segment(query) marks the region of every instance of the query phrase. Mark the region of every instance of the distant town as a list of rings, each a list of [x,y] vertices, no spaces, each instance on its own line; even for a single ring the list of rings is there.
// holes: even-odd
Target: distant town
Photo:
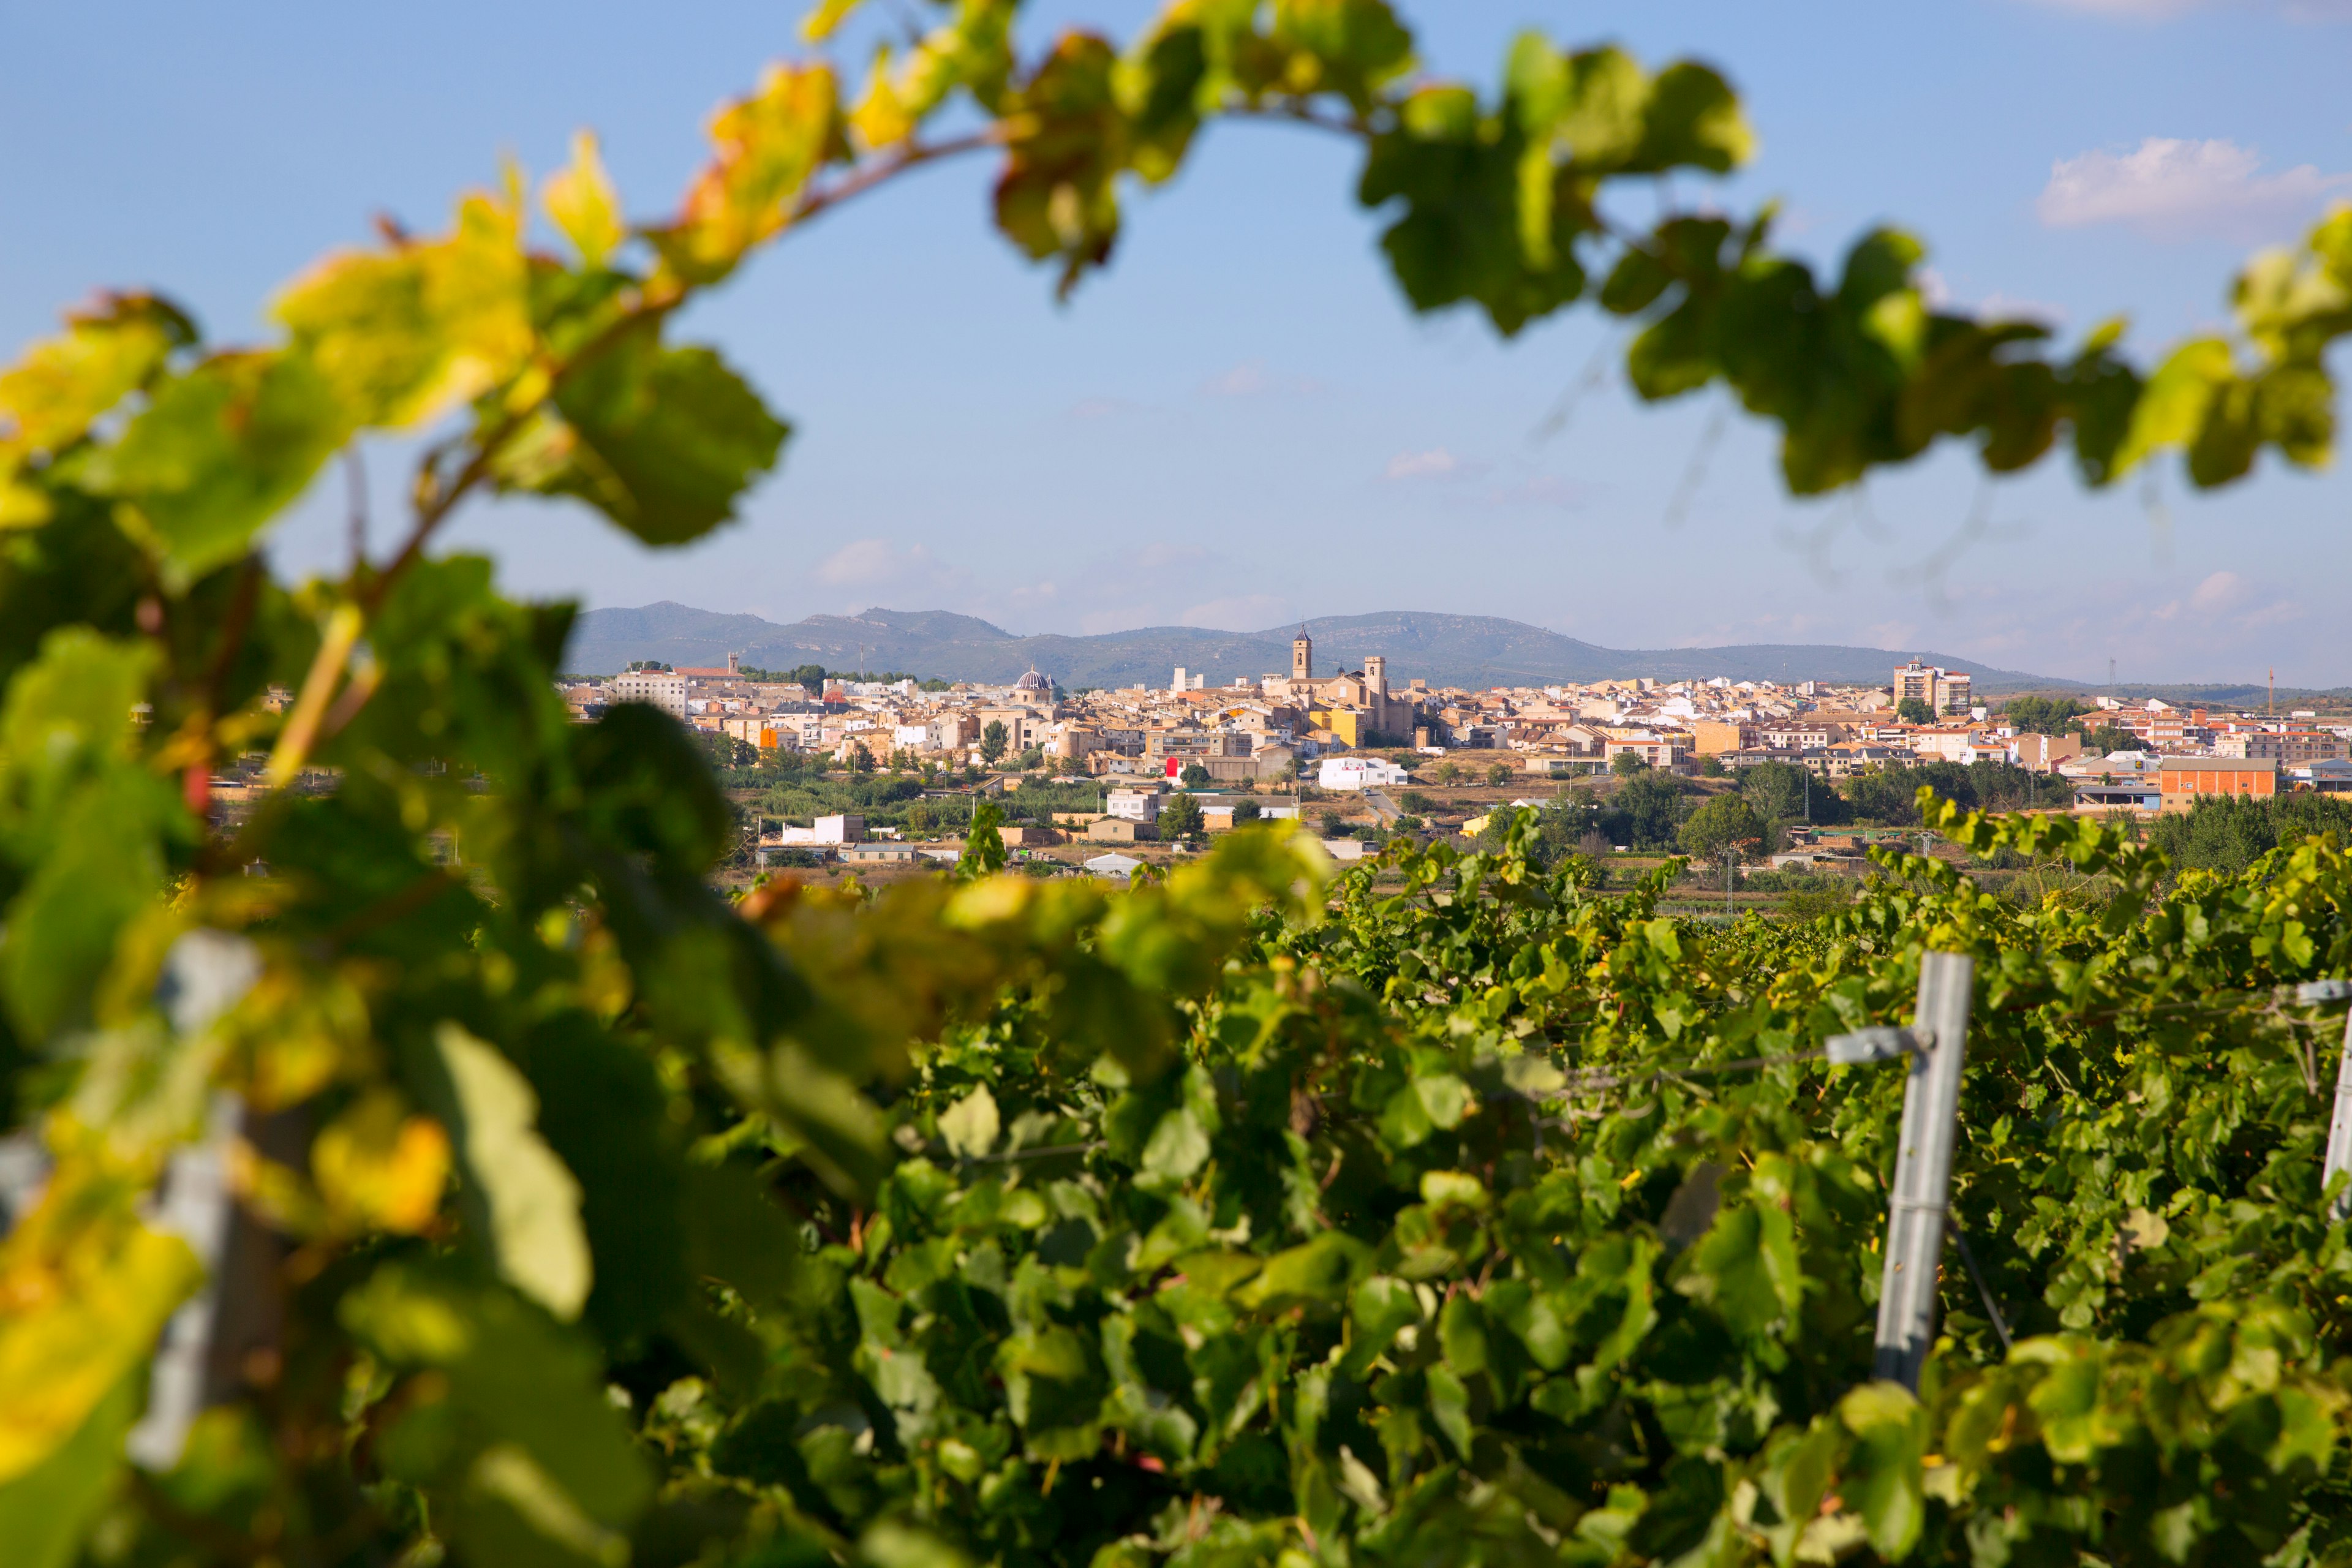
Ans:
[[[1884,687],[1717,679],[1666,682],[1645,679],[1475,690],[1432,687],[1369,656],[1357,669],[1320,670],[1304,628],[1292,644],[1290,669],[1215,687],[1179,667],[1165,687],[1064,690],[1048,672],[1033,670],[1008,686],[747,668],[732,655],[722,668],[641,664],[606,679],[566,682],[561,689],[575,717],[588,721],[616,703],[649,703],[713,738],[739,765],[786,763],[998,788],[1011,773],[1096,784],[1099,808],[1064,824],[1109,846],[1149,841],[1171,795],[1186,791],[1212,800],[1209,828],[1230,826],[1235,807],[1220,797],[1381,791],[1408,783],[1426,758],[1470,763],[1491,785],[1648,770],[1725,779],[1767,764],[1795,769],[1827,785],[1937,763],[2000,763],[2035,775],[2038,808],[2157,815],[2210,796],[2266,797],[2296,791],[2352,795],[2351,725],[2312,712],[2221,712],[2150,700],[2011,698],[1998,710],[1978,701],[1968,672],[1914,661],[1893,667]],[[862,823],[846,811],[807,825],[762,827],[762,847],[816,848],[855,858],[908,855],[847,849],[866,840]],[[1384,825],[1405,815],[1383,799],[1372,815]],[[1278,799],[1243,813],[1297,815]]]

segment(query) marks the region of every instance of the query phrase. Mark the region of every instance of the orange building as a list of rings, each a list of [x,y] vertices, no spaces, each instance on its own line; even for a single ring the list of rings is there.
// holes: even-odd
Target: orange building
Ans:
[[[2199,796],[2226,796],[2269,797],[2277,792],[2277,765],[2274,761],[2221,757],[2165,756],[2160,763],[2161,809],[2184,810]]]

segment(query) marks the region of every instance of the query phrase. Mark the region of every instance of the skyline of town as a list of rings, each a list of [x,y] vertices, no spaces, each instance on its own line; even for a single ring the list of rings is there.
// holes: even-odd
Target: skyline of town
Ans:
[[[559,687],[576,721],[594,721],[619,702],[644,702],[714,738],[723,766],[763,768],[797,757],[858,775],[914,775],[928,788],[989,793],[1018,776],[1090,781],[1104,790],[1100,812],[1072,814],[1067,826],[1098,843],[1130,847],[1150,838],[1171,792],[1310,799],[1333,790],[1361,797],[1382,829],[1405,830],[1415,822],[1382,792],[1413,781],[1399,763],[1467,763],[1489,783],[1530,789],[1643,773],[1738,781],[1754,769],[1794,769],[1826,791],[1887,788],[1906,799],[1914,769],[1989,763],[2030,776],[2038,809],[2149,816],[2213,796],[2352,795],[2352,711],[2236,711],[2097,695],[2087,705],[2032,696],[1980,699],[1970,672],[1910,660],[1890,667],[1885,685],[1639,678],[1477,689],[1436,686],[1371,654],[1357,668],[1318,667],[1312,637],[1303,630],[1291,640],[1289,668],[1215,685],[1179,666],[1164,684],[1069,690],[1035,668],[1010,684],[929,679],[860,680],[814,666],[782,672],[743,665],[673,668],[651,660],[603,681],[569,680]],[[863,817],[842,814],[760,827],[760,845],[863,864],[919,858],[918,850],[854,849],[866,837]],[[1473,837],[1486,823],[1475,816],[1444,829]]]

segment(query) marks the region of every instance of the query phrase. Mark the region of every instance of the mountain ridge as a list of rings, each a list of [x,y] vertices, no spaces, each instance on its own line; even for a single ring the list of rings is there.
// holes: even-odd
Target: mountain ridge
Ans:
[[[1008,682],[1034,665],[1067,688],[1167,684],[1178,664],[1216,684],[1288,669],[1290,626],[1237,633],[1189,626],[1153,626],[1092,635],[1015,635],[982,619],[951,612],[870,608],[856,616],[818,615],[788,624],[662,601],[644,606],[590,610],[578,616],[567,648],[566,668],[580,674],[605,676],[640,659],[694,666],[721,665],[730,651],[755,668],[783,668],[807,663],[991,683]],[[1366,615],[1309,618],[1318,669],[1360,665],[1367,653],[1387,655],[1391,681],[1424,679],[1433,687],[1545,684],[1631,678],[1763,679],[1885,685],[1895,665],[1918,653],[1933,663],[1969,671],[1980,690],[2087,689],[2086,684],[1998,668],[1949,654],[1832,645],[1745,644],[1697,648],[1612,649],[1507,618],[1386,609]]]

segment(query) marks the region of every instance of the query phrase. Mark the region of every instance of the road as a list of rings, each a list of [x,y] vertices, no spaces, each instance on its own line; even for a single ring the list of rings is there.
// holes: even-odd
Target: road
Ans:
[[[1401,808],[1379,789],[1367,789],[1361,792],[1363,800],[1373,812],[1383,828],[1391,828],[1403,814]]]

